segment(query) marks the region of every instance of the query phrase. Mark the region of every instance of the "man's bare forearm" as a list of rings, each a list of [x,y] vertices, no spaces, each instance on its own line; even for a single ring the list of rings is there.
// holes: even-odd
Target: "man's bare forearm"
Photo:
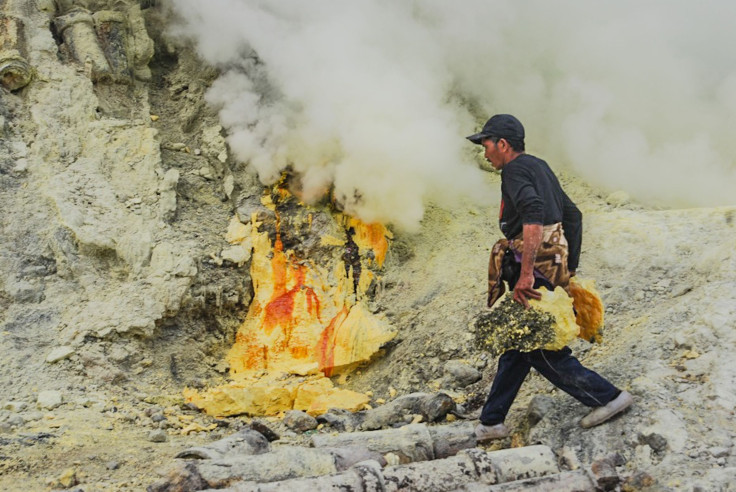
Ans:
[[[521,268],[521,276],[526,277],[533,275],[533,271],[537,253],[541,244],[543,236],[543,226],[540,224],[523,224],[523,246]]]

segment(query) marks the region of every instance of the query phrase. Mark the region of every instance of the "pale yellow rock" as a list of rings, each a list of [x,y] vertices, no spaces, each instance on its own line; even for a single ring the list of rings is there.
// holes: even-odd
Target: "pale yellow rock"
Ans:
[[[700,357],[700,353],[693,349],[694,350],[689,350],[683,353],[683,358],[691,360]]]
[[[223,250],[220,255],[223,260],[226,260],[241,266],[249,260],[251,256],[251,251],[249,247],[246,247],[242,244],[237,244]]]
[[[191,423],[185,427],[180,430],[180,435],[187,435],[194,432],[203,432],[201,431],[207,432],[211,431],[217,428],[217,424],[214,423],[207,426],[202,425],[197,423]]]
[[[251,228],[250,224],[244,224],[238,220],[239,219],[235,216],[231,218],[225,238],[230,244],[238,244],[245,240],[250,238],[251,232]]]
[[[252,415],[274,415],[280,412],[292,409],[294,400],[294,389],[282,386],[277,386],[259,382],[254,382],[250,384],[234,383],[214,388],[206,392],[200,393],[187,388],[183,391],[185,399],[211,415],[218,416],[227,416],[243,414]]]
[[[339,408],[351,411],[358,411],[367,407],[370,408],[368,404],[369,399],[364,394],[344,389],[335,388],[334,390],[320,397],[313,400],[306,412],[314,416],[324,414],[329,408]]]
[[[322,377],[322,378],[312,380],[299,385],[295,395],[294,409],[307,411],[314,401],[323,396],[329,393],[334,389],[334,385],[329,378]]]
[[[69,488],[79,483],[77,477],[77,473],[73,468],[69,468],[64,471],[58,479],[58,483],[65,488]]]

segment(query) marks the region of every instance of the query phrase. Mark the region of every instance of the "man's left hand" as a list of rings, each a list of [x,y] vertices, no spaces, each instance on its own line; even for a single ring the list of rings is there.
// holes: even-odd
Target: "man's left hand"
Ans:
[[[537,300],[541,299],[541,293],[533,288],[534,282],[534,275],[529,275],[520,277],[514,288],[513,295],[513,299],[517,302],[523,305],[526,310],[530,307],[527,299],[533,299]]]

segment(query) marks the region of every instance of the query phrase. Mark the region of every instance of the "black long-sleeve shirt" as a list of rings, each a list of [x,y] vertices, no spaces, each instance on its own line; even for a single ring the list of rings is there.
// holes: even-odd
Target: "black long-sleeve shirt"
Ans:
[[[546,162],[529,154],[522,154],[502,168],[502,199],[499,217],[499,225],[503,234],[509,239],[519,236],[523,230],[523,224],[535,224],[546,225],[562,222],[568,245],[568,269],[573,270],[577,269],[580,254],[582,237],[582,214],[563,190],[557,178]]]

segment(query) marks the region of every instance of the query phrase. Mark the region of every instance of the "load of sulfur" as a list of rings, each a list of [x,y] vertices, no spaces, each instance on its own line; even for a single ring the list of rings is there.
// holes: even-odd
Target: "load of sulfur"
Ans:
[[[513,299],[512,294],[508,293],[497,302],[491,310],[482,311],[475,320],[475,333],[478,346],[496,357],[509,350],[518,350],[526,352],[538,349],[560,350],[577,337],[580,331],[573,308],[573,300],[560,286],[553,291],[539,289],[543,297],[539,300],[530,300],[530,309],[525,309]]]

